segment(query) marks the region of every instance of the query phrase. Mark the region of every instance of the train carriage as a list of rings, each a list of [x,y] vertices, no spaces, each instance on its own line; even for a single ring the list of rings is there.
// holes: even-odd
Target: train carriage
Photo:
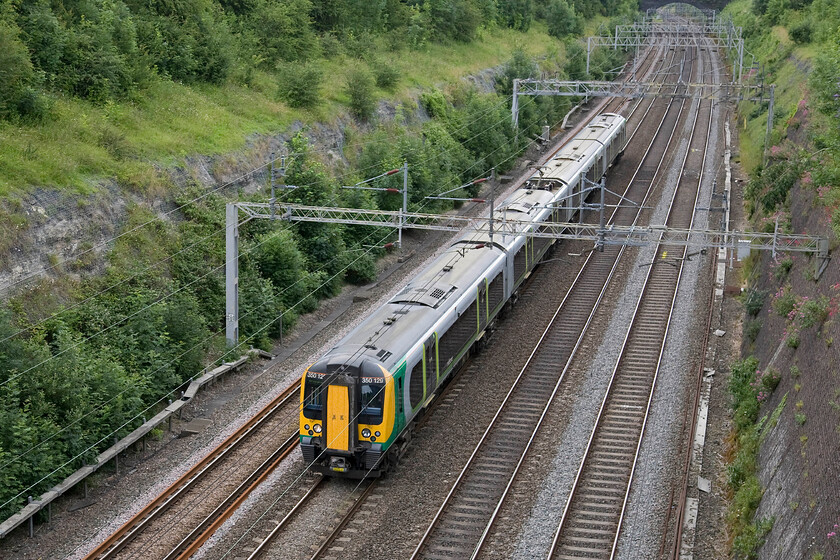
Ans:
[[[412,423],[454,372],[476,342],[484,338],[506,303],[510,301],[532,270],[556,240],[525,235],[526,230],[536,231],[544,221],[568,221],[582,202],[585,180],[598,181],[625,148],[625,119],[617,114],[600,114],[495,210],[494,219],[501,223],[514,216],[521,225],[519,231],[500,230],[491,240],[487,234],[469,233],[449,247],[387,303],[375,311],[303,374],[301,391],[300,432],[302,456],[310,469],[332,475],[358,478],[377,476],[394,462],[409,437]]]

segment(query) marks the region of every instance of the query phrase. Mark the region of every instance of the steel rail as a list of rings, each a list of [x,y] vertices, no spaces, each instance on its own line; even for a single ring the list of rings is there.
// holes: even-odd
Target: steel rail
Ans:
[[[356,497],[353,503],[334,530],[330,534],[327,538],[313,554],[310,560],[316,560],[322,557],[325,552],[330,548],[332,544],[338,536],[344,529],[361,506],[365,501],[377,484],[376,480],[372,480],[368,484],[362,494]]]
[[[477,455],[482,449],[490,434],[493,430],[498,420],[504,412],[514,393],[517,389],[528,367],[526,366],[522,370],[500,406],[491,424],[484,433],[465,466],[450,491],[414,552],[411,558],[417,558],[427,544],[429,537],[438,524],[443,514],[455,493],[460,487],[471,466],[475,460]],[[579,280],[582,274],[591,267],[584,265],[584,267],[579,273],[574,285],[569,291],[555,314],[555,320],[562,309],[564,309],[570,295],[575,290],[574,286],[581,286]],[[645,164],[656,141],[652,141],[648,147],[634,177]],[[595,305],[591,305],[592,309],[586,316],[585,324],[588,325],[592,318]],[[599,287],[597,301],[600,301],[607,282],[605,281],[603,285]],[[533,358],[540,349],[539,345],[532,353],[528,360],[529,364]],[[665,121],[668,114],[668,109],[663,114],[659,129]],[[552,327],[548,327],[541,338],[541,343],[547,336]],[[653,184],[653,180],[648,182],[647,192],[650,193]],[[585,264],[589,264],[593,258],[594,253],[590,253]],[[614,269],[618,260],[616,257],[612,262],[610,268]],[[636,221],[641,213],[641,208],[636,208]],[[665,150],[657,163],[657,169],[661,164]],[[631,180],[628,184],[627,189],[635,185],[635,181]],[[619,255],[623,254],[624,249],[623,247],[618,250]],[[673,135],[673,128],[667,142],[669,143]],[[520,455],[517,465],[521,464],[522,455]],[[555,382],[553,395],[556,391],[557,382]],[[471,550],[466,553],[475,552],[475,547]],[[545,413],[544,410],[540,417],[544,417]],[[613,213],[614,216],[618,209],[617,208]],[[498,512],[498,503],[495,511]],[[669,101],[669,107],[673,104]],[[579,339],[576,345],[579,346]]]
[[[179,498],[188,492],[196,483],[207,475],[229,453],[235,449],[253,433],[264,422],[271,418],[275,412],[293,398],[300,385],[299,380],[289,386],[279,395],[191,468],[99,545],[85,556],[85,560],[112,558],[164,512]]]
[[[604,425],[608,403],[615,394],[613,390],[616,387],[621,368],[630,347],[631,336],[635,333],[642,315],[642,307],[649,297],[656,268],[651,265],[647,273],[644,286],[637,301],[631,325],[625,336],[620,355],[613,370],[611,378],[582,460],[548,554],[549,559],[554,557],[560,545],[564,528],[569,526],[570,511],[578,498],[586,467],[589,464],[600,427]],[[613,558],[615,553],[638,457],[662,359],[684,264],[685,249],[680,263],[670,300],[669,310],[664,333],[660,336],[659,350],[656,360],[655,371],[648,395],[644,414],[641,423],[621,506],[616,523],[608,558]],[[591,556],[601,550],[599,543],[604,541],[590,535],[594,533],[606,536],[608,529],[604,528],[596,530],[589,530],[590,537],[579,537],[578,541],[584,542],[577,548],[572,544],[568,554],[563,554],[563,558],[572,558],[572,551],[585,552]],[[691,217],[692,225],[694,220],[694,210],[700,191],[700,186],[705,168],[712,113],[709,106],[709,121],[706,132],[701,171],[698,177]],[[692,128],[692,135],[680,168],[684,169],[691,151],[690,147],[695,136],[697,120],[701,110],[699,105]],[[673,194],[668,213],[671,220],[680,188],[678,184]],[[606,499],[595,493],[588,503],[605,503]],[[613,462],[619,462],[620,458],[612,457]],[[601,521],[601,525],[608,525],[608,521]],[[589,548],[582,547],[588,542]],[[625,456],[615,452],[614,455]]]
[[[269,457],[258,467],[222,502],[167,555],[163,560],[185,560],[193,555],[238,508],[247,498],[279,465],[299,443],[299,433],[296,429],[289,438]]]
[[[550,398],[545,407],[539,422],[535,428],[518,464],[511,476],[503,493],[491,517],[487,523],[485,529],[472,554],[471,559],[474,560],[478,557],[513,484],[515,478],[538,431],[542,424],[544,418],[551,406],[562,381],[576,356],[577,349],[586,333],[584,329],[575,345],[575,348],[564,366],[562,373]],[[648,193],[645,197],[646,201],[655,183],[655,175],[648,185]],[[657,164],[657,175],[664,159],[664,153],[668,150],[663,150],[663,156]],[[623,255],[624,246],[616,259],[616,266]],[[668,140],[669,146],[673,135],[673,130]],[[658,128],[665,122],[665,114],[663,118]],[[647,150],[651,149],[653,141]],[[651,109],[649,106],[645,114]],[[595,308],[591,313],[595,314]],[[679,114],[676,121],[679,121]],[[641,213],[641,207],[638,212]],[[680,110],[681,116],[682,106]]]
[[[280,532],[288,523],[309,500],[324,480],[324,476],[318,475],[310,488],[291,510],[288,512],[248,557],[247,560],[255,560],[260,557],[265,553],[267,548]]]

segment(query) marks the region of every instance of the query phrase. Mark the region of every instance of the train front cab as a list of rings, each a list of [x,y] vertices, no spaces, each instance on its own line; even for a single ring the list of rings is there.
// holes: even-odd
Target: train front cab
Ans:
[[[327,475],[354,478],[375,477],[381,474],[381,459],[394,429],[394,381],[389,372],[372,360],[364,360],[359,367],[340,364],[329,364],[324,360],[309,367],[302,379],[300,417],[300,445],[304,461],[309,469]]]

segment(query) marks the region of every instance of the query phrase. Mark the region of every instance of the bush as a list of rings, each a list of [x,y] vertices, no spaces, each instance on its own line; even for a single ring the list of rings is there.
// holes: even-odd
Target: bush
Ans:
[[[278,97],[291,107],[312,107],[321,102],[321,87],[323,80],[323,74],[320,68],[313,64],[306,64],[288,63],[280,66],[278,70]]]
[[[374,75],[376,86],[383,89],[390,90],[396,85],[400,77],[400,73],[392,61],[378,61],[374,63]]]
[[[801,324],[802,328],[809,328],[815,326],[821,326],[827,319],[829,315],[829,298],[825,296],[821,296],[816,299],[808,299],[803,302],[800,307],[801,317]]]
[[[764,304],[766,296],[766,292],[759,290],[751,289],[745,293],[742,300],[745,310],[750,316],[757,316]]]
[[[750,343],[754,343],[762,327],[761,320],[755,319],[747,322],[745,329],[745,334]]]
[[[758,556],[758,550],[764,542],[766,536],[772,528],[774,521],[773,517],[767,519],[757,520],[745,526],[743,532],[736,537],[733,541],[732,550],[735,558],[746,560],[755,560]]]
[[[811,39],[812,28],[810,22],[806,20],[803,20],[791,26],[788,31],[792,40],[799,44],[809,43]]]
[[[790,257],[786,257],[778,262],[774,271],[773,274],[776,279],[780,281],[784,280],[788,275],[793,265],[793,259]]]
[[[370,72],[362,68],[357,68],[348,75],[347,82],[347,92],[350,98],[350,109],[352,114],[359,120],[367,121],[373,116],[376,104],[374,97],[374,83],[372,78]]]
[[[774,311],[781,317],[787,318],[789,314],[794,308],[796,304],[796,298],[789,286],[786,286],[781,288],[774,296],[771,305]]]

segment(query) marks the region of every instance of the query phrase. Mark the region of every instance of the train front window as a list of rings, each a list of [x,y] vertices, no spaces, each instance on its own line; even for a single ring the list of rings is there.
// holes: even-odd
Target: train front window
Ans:
[[[360,406],[359,423],[375,425],[383,423],[383,411],[385,399],[385,390],[386,386],[384,382],[382,383],[362,383],[360,393]]]
[[[324,399],[322,387],[323,380],[316,377],[308,376],[305,380],[303,411],[304,415],[308,418],[315,420],[321,419],[321,414]]]

